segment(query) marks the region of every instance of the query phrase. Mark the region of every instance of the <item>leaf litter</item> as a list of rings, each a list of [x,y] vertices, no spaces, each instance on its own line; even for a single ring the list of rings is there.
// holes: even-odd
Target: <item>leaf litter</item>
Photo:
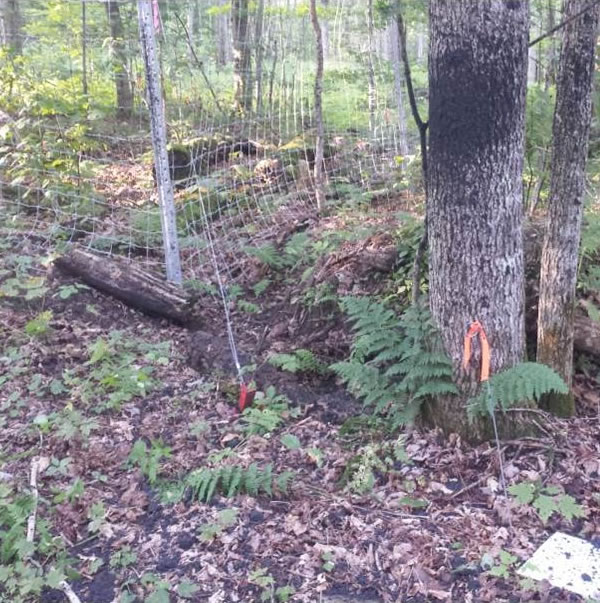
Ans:
[[[227,375],[200,374],[187,365],[189,336],[184,330],[144,316],[90,289],[65,302],[49,295],[44,306],[53,312],[47,337],[24,337],[24,326],[38,313],[34,303],[0,303],[3,372],[10,373],[0,392],[3,425],[0,434],[3,470],[24,491],[32,457],[44,457],[50,465],[39,477],[40,517],[49,522],[49,531],[63,541],[77,573],[70,584],[83,601],[110,602],[127,592],[142,601],[164,580],[172,601],[259,601],[264,594],[289,601],[580,601],[579,596],[538,583],[522,583],[515,571],[552,532],[561,531],[600,545],[600,515],[598,489],[600,446],[596,394],[587,377],[578,376],[574,389],[582,402],[580,416],[569,421],[554,419],[547,437],[502,442],[506,475],[511,483],[527,482],[560,487],[585,510],[581,517],[551,513],[544,522],[534,507],[503,496],[495,447],[490,444],[471,447],[455,437],[445,438],[436,431],[407,430],[402,443],[407,458],[373,470],[371,488],[358,495],[342,485],[344,472],[361,447],[374,442],[369,434],[340,435],[340,426],[361,408],[329,378],[289,376],[266,364],[257,370],[257,379],[287,394],[298,412],[273,433],[246,435],[240,431],[234,384]],[[153,386],[107,409],[98,408],[106,399],[85,387],[90,372],[89,349],[100,338],[108,342],[117,330],[122,341],[138,341],[150,346],[169,343],[147,361],[143,353],[133,352],[132,363],[150,363]],[[243,493],[229,499],[217,493],[207,505],[191,499],[182,481],[189,472],[207,465],[221,466],[235,463],[245,467],[272,464],[273,475],[293,471],[289,493],[275,492],[273,497]],[[284,322],[290,318],[276,308],[248,322],[240,345],[255,346],[265,322]],[[149,469],[131,461],[132,447],[141,439],[156,460],[156,480],[149,480]],[[343,324],[335,320],[327,333],[335,332],[328,347],[321,344],[320,354],[341,354],[348,346]],[[53,394],[50,386],[68,371],[80,379]],[[312,327],[296,331],[299,341],[327,319],[317,315],[305,318]],[[221,337],[217,300],[205,312],[214,318],[214,337]],[[62,592],[45,588],[40,601],[66,600]],[[270,345],[286,347],[287,330]],[[71,282],[58,275],[50,285],[54,288]],[[7,358],[16,347],[22,352],[18,362]],[[93,508],[100,514],[96,526],[90,530]],[[286,291],[278,291],[273,299],[286,299]],[[47,427],[44,418],[54,417],[53,427]],[[83,487],[72,491],[77,479]]]

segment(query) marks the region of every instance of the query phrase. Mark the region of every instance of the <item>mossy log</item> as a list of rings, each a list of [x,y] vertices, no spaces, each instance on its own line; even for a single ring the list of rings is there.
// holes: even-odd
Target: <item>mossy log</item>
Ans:
[[[171,179],[175,182],[177,187],[185,187],[187,180],[196,176],[207,175],[214,166],[227,160],[232,153],[240,153],[247,156],[256,156],[262,148],[258,143],[248,140],[235,140],[229,137],[214,136],[196,138],[180,144],[170,144],[168,150],[168,156]]]
[[[141,269],[124,258],[100,256],[79,247],[72,247],[67,253],[57,258],[54,262],[55,266],[66,273],[76,277],[88,285],[118,299],[129,306],[151,316],[165,318],[180,325],[192,327],[200,325],[199,317],[194,313],[192,299],[179,287],[166,281],[162,277]]]

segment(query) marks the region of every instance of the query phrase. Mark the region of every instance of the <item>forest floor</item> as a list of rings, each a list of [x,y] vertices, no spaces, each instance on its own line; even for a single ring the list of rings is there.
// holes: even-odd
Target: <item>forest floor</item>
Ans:
[[[552,532],[563,531],[600,545],[600,445],[598,384],[591,369],[576,376],[578,416],[570,420],[548,419],[545,436],[501,442],[505,476],[511,484],[535,484],[532,504],[522,504],[501,490],[499,458],[494,443],[473,446],[435,431],[413,429],[391,436],[368,416],[325,367],[348,356],[352,332],[337,308],[336,295],[382,292],[396,295],[405,285],[406,269],[398,271],[397,215],[380,211],[376,217],[342,215],[318,220],[301,212],[286,215],[273,237],[291,261],[321,246],[328,252],[311,256],[313,276],[303,283],[299,274],[283,279],[250,254],[237,269],[246,287],[230,304],[242,365],[255,365],[251,375],[262,393],[253,406],[271,410],[262,420],[237,408],[239,390],[229,349],[221,299],[207,292],[199,297],[203,327],[196,333],[141,314],[57,271],[33,238],[7,237],[1,242],[0,286],[0,530],[3,534],[0,601],[67,601],[63,579],[84,602],[253,601],[581,601],[577,595],[517,577],[517,569]],[[228,498],[215,481],[214,497],[193,488],[195,471],[237,465],[247,472],[254,463],[260,471],[270,465],[274,482],[259,492],[243,492]],[[267,358],[308,348],[316,362],[310,370],[291,372],[275,368]],[[31,472],[37,473],[37,515],[33,545],[25,537],[27,520],[31,515]],[[285,245],[298,233],[308,233],[300,248]],[[538,503],[545,493],[548,518]]]
[[[363,421],[348,422],[361,408],[331,377],[293,375],[269,368],[260,387],[274,386],[292,400],[274,431],[252,434],[236,406],[237,391],[228,375],[198,372],[188,365],[193,336],[181,328],[145,316],[52,270],[33,286],[43,287],[43,294],[28,301],[4,298],[0,302],[2,429],[0,433],[3,479],[26,493],[33,463],[38,464],[37,538],[45,544],[35,557],[46,572],[55,566],[83,601],[224,601],[578,601],[580,597],[517,578],[515,570],[552,533],[560,530],[600,544],[598,395],[580,374],[578,418],[555,422],[547,437],[502,442],[505,472],[509,481],[559,485],[580,504],[586,516],[571,519],[554,512],[545,523],[533,506],[506,499],[500,489],[498,457],[493,444],[472,447],[434,431],[408,430],[401,438],[402,455],[390,462],[391,448]],[[288,494],[215,496],[208,505],[192,499],[184,478],[191,470],[221,462],[272,464],[274,474],[293,471]],[[370,451],[385,460],[373,466],[373,488],[359,495],[340,482],[348,467]],[[224,335],[218,299],[204,307],[216,342]],[[344,325],[339,322],[328,336],[333,350],[343,351]],[[244,332],[260,333],[260,320],[277,322],[275,310],[255,316]],[[38,601],[67,601],[61,590],[45,586]],[[287,294],[271,294],[273,307],[284,308]],[[283,350],[285,335],[270,340],[269,346]],[[31,251],[21,247],[20,258]],[[279,322],[292,320],[282,313]]]

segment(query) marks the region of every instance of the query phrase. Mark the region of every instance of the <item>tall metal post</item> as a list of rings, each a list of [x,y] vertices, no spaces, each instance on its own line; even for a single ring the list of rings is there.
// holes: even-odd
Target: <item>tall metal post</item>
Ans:
[[[150,113],[151,131],[154,154],[156,178],[159,200],[167,279],[178,284],[182,283],[182,273],[176,223],[176,216],[174,200],[173,187],[170,176],[167,148],[166,123],[162,100],[160,76],[153,22],[153,12],[152,0],[137,0],[141,49],[145,67],[148,103]]]

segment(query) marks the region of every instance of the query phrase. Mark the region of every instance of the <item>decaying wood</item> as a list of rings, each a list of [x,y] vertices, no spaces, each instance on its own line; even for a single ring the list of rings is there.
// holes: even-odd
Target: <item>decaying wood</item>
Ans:
[[[161,277],[141,269],[124,258],[99,256],[84,249],[73,247],[64,255],[56,259],[54,263],[59,269],[80,279],[88,285],[114,297],[128,305],[149,315],[166,318],[178,324],[191,326],[199,323],[198,317],[194,314],[191,298],[178,286],[168,283]]]

